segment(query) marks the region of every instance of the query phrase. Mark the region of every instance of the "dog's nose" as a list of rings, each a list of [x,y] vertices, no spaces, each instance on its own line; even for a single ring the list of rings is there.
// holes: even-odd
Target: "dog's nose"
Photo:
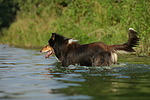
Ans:
[[[42,53],[42,50],[40,50],[40,53]]]

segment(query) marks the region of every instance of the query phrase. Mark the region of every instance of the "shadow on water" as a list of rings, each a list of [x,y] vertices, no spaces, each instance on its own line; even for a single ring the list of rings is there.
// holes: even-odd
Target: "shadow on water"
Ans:
[[[118,100],[135,100],[144,99],[148,100],[150,97],[150,58],[146,57],[136,57],[132,55],[124,56],[119,58],[121,63],[117,65],[114,65],[110,67],[97,67],[75,66],[70,66],[67,68],[61,67],[59,62],[56,61],[55,57],[51,57],[50,59],[44,59],[44,55],[39,53],[39,51],[35,50],[27,49],[23,49],[11,47],[4,45],[0,45],[0,99],[31,99],[35,100],[39,99],[50,100],[48,99],[63,100],[77,100],[82,99],[86,100],[90,99],[99,100],[111,100],[109,99]]]

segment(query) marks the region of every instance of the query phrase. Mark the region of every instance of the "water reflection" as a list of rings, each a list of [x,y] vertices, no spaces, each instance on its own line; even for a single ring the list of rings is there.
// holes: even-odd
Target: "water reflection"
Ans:
[[[54,89],[53,92],[56,93],[64,93],[67,95],[79,95],[79,94],[92,96],[93,98],[98,100],[99,99],[132,99],[139,99],[139,97],[144,98],[146,98],[145,99],[150,97],[149,93],[150,93],[149,89],[150,85],[150,66],[148,65],[139,65],[127,64],[123,67],[114,67],[110,69],[100,68],[92,68],[92,70],[89,68],[84,68],[79,70],[79,68],[73,70],[72,68],[67,74],[61,74],[58,78],[62,77],[62,81],[65,83],[69,83],[68,82],[79,84],[79,86],[70,86],[66,88],[60,89]],[[72,79],[68,79],[71,77],[69,76],[76,78],[75,80],[79,80],[82,79],[82,81],[73,81]],[[52,72],[50,73],[54,73],[56,72]],[[65,79],[66,77],[67,79],[67,80]],[[142,76],[142,80],[141,78]]]
[[[122,63],[118,65],[115,65],[111,67],[91,67],[91,68],[84,66],[71,66],[67,68],[60,67],[60,63],[56,61],[55,57],[51,57],[50,59],[44,59],[44,55],[40,54],[38,50],[24,49],[16,48],[5,45],[0,45],[0,99],[34,99],[32,100],[43,99],[67,100],[74,99],[72,100],[86,99],[84,100],[93,99],[98,100],[103,99],[107,100],[108,99],[115,99],[119,100],[125,99],[125,100],[129,99],[136,100],[140,98],[145,99],[150,98],[150,68],[150,64],[146,61],[150,60],[150,58],[144,59],[146,58],[140,58],[140,60],[138,63],[138,59],[135,58],[137,63],[131,61],[131,59],[129,63]],[[128,59],[123,61],[123,58],[120,58],[120,62],[128,62]],[[144,60],[146,63],[143,64]]]

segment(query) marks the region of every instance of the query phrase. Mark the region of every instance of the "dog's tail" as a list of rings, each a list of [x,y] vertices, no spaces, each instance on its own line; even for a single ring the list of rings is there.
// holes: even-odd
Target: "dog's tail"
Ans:
[[[111,47],[109,48],[114,50],[118,53],[127,53],[134,52],[136,51],[132,48],[137,46],[139,42],[139,38],[137,37],[137,33],[133,28],[129,28],[129,34],[128,32],[129,37],[128,41],[125,43],[121,45],[112,45],[108,46]]]

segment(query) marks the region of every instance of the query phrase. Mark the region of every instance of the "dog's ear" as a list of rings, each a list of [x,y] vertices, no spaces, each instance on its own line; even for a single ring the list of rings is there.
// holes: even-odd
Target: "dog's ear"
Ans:
[[[51,36],[52,40],[55,40],[56,33],[52,33],[52,38]]]

